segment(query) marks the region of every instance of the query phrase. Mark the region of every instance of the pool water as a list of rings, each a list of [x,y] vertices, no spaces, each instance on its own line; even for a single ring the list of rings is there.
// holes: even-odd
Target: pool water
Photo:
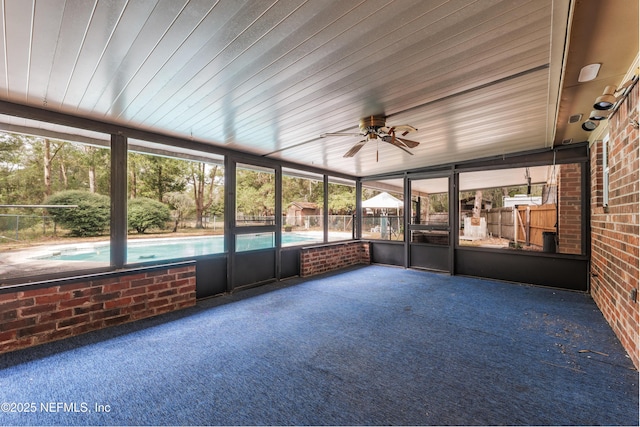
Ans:
[[[129,240],[127,246],[127,263],[135,263],[158,260],[187,258],[224,252],[224,236],[199,236],[191,238],[154,239],[136,240]],[[44,260],[77,261],[110,263],[110,245],[104,242],[89,246],[75,247],[58,250],[52,248],[51,255],[37,258]],[[275,247],[274,233],[238,235],[236,239],[236,252],[270,248]],[[322,236],[301,235],[293,233],[282,233],[282,245],[287,245],[322,242]]]

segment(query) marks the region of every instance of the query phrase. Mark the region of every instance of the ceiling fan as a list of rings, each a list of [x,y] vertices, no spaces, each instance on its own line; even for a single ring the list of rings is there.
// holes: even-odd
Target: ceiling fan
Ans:
[[[363,137],[365,138],[354,145],[344,155],[345,158],[353,157],[369,140],[378,139],[395,146],[403,150],[412,156],[414,154],[408,149],[417,147],[420,143],[404,138],[409,132],[417,131],[417,129],[409,125],[386,126],[385,116],[370,116],[361,119],[359,125],[361,132],[357,133],[344,133],[340,132],[334,133],[327,133],[320,135],[320,137],[339,136],[354,136]],[[376,152],[376,161],[378,160]]]

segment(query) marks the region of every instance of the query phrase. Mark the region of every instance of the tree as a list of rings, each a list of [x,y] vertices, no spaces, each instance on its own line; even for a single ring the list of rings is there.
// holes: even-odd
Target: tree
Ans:
[[[93,236],[101,234],[108,228],[110,220],[110,199],[106,196],[84,191],[72,190],[55,193],[46,199],[45,203],[53,205],[75,205],[78,207],[68,208],[54,208],[48,210],[50,216],[52,216],[57,223],[70,230],[71,234],[77,236]]]
[[[66,144],[64,142],[60,142],[53,144],[51,142],[48,138],[43,138],[43,156],[44,178],[43,180],[44,184],[44,196],[47,197],[51,195],[52,191],[52,185],[51,181],[52,167],[53,161],[56,156],[64,146]]]
[[[483,194],[482,190],[476,190],[475,195],[474,205],[473,212],[473,217],[476,218],[480,218],[482,207],[482,198]]]
[[[10,178],[10,186],[13,188],[9,194],[10,203],[29,204],[40,204],[45,198],[45,190],[43,178],[44,162],[43,164],[43,146],[42,139],[20,135],[14,135],[14,137],[20,138],[24,143],[15,158],[16,163]]]
[[[25,144],[24,139],[17,135],[4,133],[0,133],[0,165],[17,164],[17,160],[21,151]]]
[[[177,231],[178,226],[194,208],[195,206],[193,199],[183,192],[171,192],[166,194],[165,193],[164,202],[168,204],[172,211],[171,213],[175,222],[175,226],[174,231]]]
[[[110,157],[110,150],[106,148],[92,146],[80,145],[79,147],[74,145],[74,158],[76,166],[75,175],[79,178],[87,176],[88,181],[89,190],[101,194],[109,194],[111,185],[110,180],[111,172]],[[82,183],[82,188],[86,188],[87,184]]]
[[[97,166],[105,162],[101,155],[105,151],[91,146],[86,145],[82,146],[82,150],[88,170],[89,191],[93,193],[97,192]]]
[[[338,184],[330,184],[328,198],[329,196],[328,205],[329,211],[334,214],[351,214],[355,209],[355,187]]]
[[[166,224],[171,218],[169,207],[161,202],[153,199],[143,197],[139,197],[129,201],[127,218],[129,227],[134,229],[141,234],[150,228],[166,228]]]
[[[129,179],[130,193],[130,198],[134,198],[138,196],[153,198],[158,201],[162,201],[165,194],[171,192],[180,192],[185,190],[187,181],[186,177],[189,171],[188,166],[189,162],[183,160],[137,153],[129,153],[128,161],[130,180]]]
[[[200,229],[203,228],[203,217],[205,213],[213,204],[215,191],[216,181],[221,177],[218,177],[218,165],[210,165],[200,162],[200,163],[190,163],[190,174],[189,181],[192,187],[195,205],[196,215],[196,228]]]
[[[449,211],[449,196],[447,192],[441,193],[429,194],[427,197],[423,198],[423,203],[426,201],[428,208],[428,213],[443,213]]]
[[[316,203],[321,207],[323,199],[323,182],[306,178],[293,177],[289,176],[283,176],[282,185],[282,191],[283,207],[286,208],[291,202],[302,201]]]
[[[140,154],[134,153],[128,153],[128,159],[127,166],[129,177],[128,183],[129,191],[129,198],[132,199],[136,198],[138,194],[138,174],[140,169],[141,169],[144,156]]]
[[[15,196],[17,191],[16,174],[20,167],[21,159],[24,149],[25,144],[24,139],[16,135],[4,133],[0,133],[0,202],[7,204],[14,203]]]
[[[162,201],[165,193],[172,192],[184,191],[186,187],[185,171],[185,161],[163,157],[155,156],[147,156],[147,165],[140,175],[145,187],[145,192],[149,197],[153,197],[158,201]]]

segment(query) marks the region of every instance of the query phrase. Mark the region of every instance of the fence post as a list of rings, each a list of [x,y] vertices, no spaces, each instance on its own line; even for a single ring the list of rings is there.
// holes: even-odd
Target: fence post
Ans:
[[[530,244],[530,225],[531,219],[530,208],[531,207],[527,206],[526,211],[526,241],[525,243],[528,247]]]
[[[513,222],[514,242],[517,247],[518,241],[518,214],[517,207],[514,207],[512,211],[513,213]]]
[[[18,241],[19,239],[19,215],[16,215],[16,229],[15,240]]]

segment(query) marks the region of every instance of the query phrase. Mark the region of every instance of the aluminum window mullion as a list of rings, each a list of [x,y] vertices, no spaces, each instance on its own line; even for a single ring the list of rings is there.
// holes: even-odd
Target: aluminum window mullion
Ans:
[[[126,264],[127,254],[127,169],[128,148],[127,138],[119,134],[113,134],[111,137],[111,175],[110,198],[110,262],[112,267],[117,268],[121,268]]]

